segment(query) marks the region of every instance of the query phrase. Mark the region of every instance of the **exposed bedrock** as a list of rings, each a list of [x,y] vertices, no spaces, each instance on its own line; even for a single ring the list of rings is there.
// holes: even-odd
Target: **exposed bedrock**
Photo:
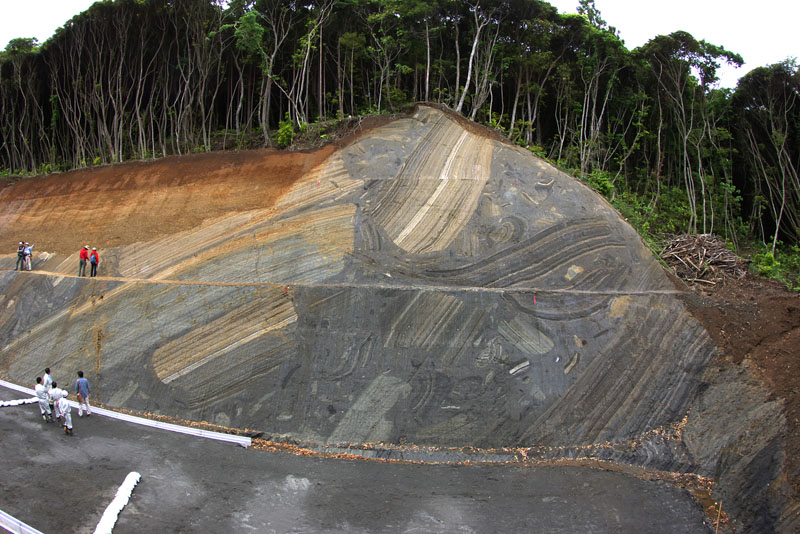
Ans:
[[[68,277],[3,275],[3,368],[11,377],[27,382],[46,365],[71,378],[78,368],[90,370],[104,403],[324,442],[407,442],[431,445],[572,445],[627,438],[682,418],[714,346],[671,293],[672,286],[634,232],[593,192],[522,150],[469,132],[443,112],[422,106],[413,117],[392,122],[337,153],[295,182],[272,206],[208,220],[198,228],[104,251],[103,272],[116,280],[90,280]],[[77,259],[54,256],[36,264],[38,270],[71,274]]]
[[[101,284],[68,277],[52,288],[49,279],[36,277],[37,283],[19,295],[20,302],[37,300],[38,309],[15,309],[20,321],[5,322],[2,334],[13,341],[7,346],[3,362],[11,377],[34,377],[45,365],[59,369],[58,375],[71,377],[78,368],[95,372],[104,403],[131,409],[161,412],[228,425],[252,427],[299,438],[337,442],[408,442],[433,445],[571,445],[629,437],[683,417],[710,347],[695,340],[702,333],[694,322],[670,307],[670,295],[640,296],[620,304],[627,297],[562,293],[533,293],[353,286],[267,287],[106,282],[101,298],[91,292]],[[62,313],[41,314],[67,299],[69,304]],[[38,297],[52,291],[56,301]],[[3,282],[15,277],[6,272]]]
[[[780,400],[772,399],[761,383],[754,378],[747,365],[724,368],[713,365],[707,369],[704,383],[691,409],[683,434],[683,442],[692,461],[689,465],[693,471],[717,480],[716,498],[728,503],[736,524],[746,532],[776,532],[795,533],[800,527],[800,509],[792,497],[790,483],[782,472],[784,451],[781,440],[786,431],[786,424]]]
[[[674,286],[636,234],[605,201],[584,186],[524,150],[474,133],[440,110],[422,106],[412,115],[371,131],[290,183],[265,206],[212,214],[199,226],[103,250],[100,279],[75,278],[77,255],[37,253],[32,274],[14,273],[12,254],[0,258],[0,370],[3,375],[28,384],[48,365],[57,380],[71,382],[78,368],[86,371],[98,399],[107,405],[261,430],[271,435],[323,443],[376,442],[447,446],[580,447],[631,440],[680,423],[698,399],[711,399],[705,370],[715,350],[710,338],[674,295]],[[709,412],[699,427],[687,422],[685,444],[652,445],[648,454],[634,453],[644,465],[715,471],[726,446],[725,427],[702,428],[717,417]],[[12,199],[13,191],[0,193],[0,233],[13,242],[21,231],[18,220],[46,236],[48,215],[60,201],[57,182],[32,203]],[[745,464],[728,471],[738,480],[751,476]],[[770,454],[771,441],[752,454]],[[695,409],[714,410],[712,400]],[[166,226],[171,214],[159,213]],[[63,188],[74,178],[63,176]],[[258,175],[252,183],[271,179]]]

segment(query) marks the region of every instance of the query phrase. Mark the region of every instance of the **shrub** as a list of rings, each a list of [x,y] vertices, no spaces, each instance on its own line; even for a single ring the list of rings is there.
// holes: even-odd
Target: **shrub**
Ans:
[[[585,180],[588,185],[607,199],[610,199],[614,189],[613,182],[610,173],[597,169],[586,176]]]
[[[295,135],[294,125],[293,121],[289,119],[289,114],[287,113],[284,120],[279,122],[279,127],[276,133],[276,142],[280,148],[287,148],[292,142]]]
[[[760,253],[753,256],[751,265],[758,274],[770,278],[781,278],[781,266],[779,261],[773,256],[772,252],[768,252]]]
[[[800,248],[798,245],[786,246],[779,242],[774,254],[769,250],[754,254],[751,261],[751,269],[758,274],[765,277],[778,280],[787,285],[787,287],[796,291],[800,291]]]

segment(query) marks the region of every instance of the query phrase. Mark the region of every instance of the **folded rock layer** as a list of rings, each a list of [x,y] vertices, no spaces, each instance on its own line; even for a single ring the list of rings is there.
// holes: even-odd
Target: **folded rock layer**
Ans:
[[[16,254],[0,258],[0,374],[28,383],[48,365],[57,381],[70,383],[78,369],[85,371],[98,399],[106,405],[260,430],[297,439],[329,443],[380,442],[448,446],[576,446],[631,438],[683,418],[714,348],[707,334],[675,298],[673,285],[636,234],[605,201],[583,185],[524,150],[491,138],[437,109],[420,105],[414,114],[369,131],[343,149],[278,157],[266,152],[198,157],[206,164],[180,163],[174,183],[145,163],[108,168],[84,184],[74,173],[49,178],[39,191],[30,183],[0,192],[0,233],[11,243],[24,234],[39,238],[32,275],[12,272]],[[77,278],[77,254],[63,253],[63,242],[83,243],[84,233],[111,245],[101,249],[100,279]]]

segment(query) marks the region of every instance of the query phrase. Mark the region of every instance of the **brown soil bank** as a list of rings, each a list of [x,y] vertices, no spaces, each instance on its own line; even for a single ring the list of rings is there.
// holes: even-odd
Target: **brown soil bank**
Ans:
[[[261,431],[273,439],[333,448],[374,444],[519,450],[527,459],[597,458],[715,479],[715,494],[738,526],[750,531],[791,531],[798,523],[792,485],[796,480],[796,390],[785,377],[796,363],[797,299],[787,294],[754,303],[699,296],[675,286],[632,229],[600,197],[557,169],[434,108],[421,106],[412,114],[371,130],[346,147],[299,154],[263,151],[203,155],[110,167],[23,182],[0,191],[0,236],[9,250],[0,260],[0,374],[26,384],[47,365],[59,380],[85,370],[99,400],[109,406]],[[100,279],[76,278],[77,251],[84,243],[102,249]],[[13,273],[17,240],[35,242],[34,273]]]
[[[333,146],[306,153],[293,153],[267,149],[236,152],[200,154],[108,166],[25,180],[0,190],[0,202],[3,208],[0,218],[0,242],[16,242],[23,240],[34,244],[37,250],[69,255],[87,244],[103,249],[145,241],[195,228],[205,220],[233,213],[271,206],[293,183],[333,152]]]

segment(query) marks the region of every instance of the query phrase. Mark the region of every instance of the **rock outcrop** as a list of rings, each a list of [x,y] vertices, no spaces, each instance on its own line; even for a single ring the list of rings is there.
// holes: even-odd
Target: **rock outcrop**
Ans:
[[[683,420],[696,396],[715,345],[675,296],[676,289],[634,230],[597,194],[524,150],[482,134],[442,111],[421,105],[414,114],[371,131],[339,151],[296,155],[292,180],[264,168],[230,185],[236,199],[221,195],[228,210],[171,230],[171,220],[184,221],[195,205],[214,206],[205,189],[176,201],[171,196],[182,184],[154,189],[155,200],[132,188],[94,188],[95,203],[128,206],[87,230],[114,237],[115,246],[103,249],[99,278],[76,278],[78,254],[37,254],[34,274],[13,273],[14,254],[1,258],[0,374],[27,384],[48,365],[58,380],[70,381],[79,368],[85,371],[100,401],[109,406],[256,429],[274,436],[321,443],[377,442],[443,446],[512,447],[577,447],[632,439]],[[11,243],[22,233],[74,232],[81,243],[81,228],[63,228],[72,213],[63,206],[82,197],[69,173],[27,198],[12,186],[0,193],[0,233]],[[161,226],[136,242],[114,229],[145,218]],[[148,186],[148,165],[120,166],[127,182]],[[281,189],[258,206],[259,195],[274,179],[283,180]],[[184,180],[196,185],[212,179],[200,167]],[[143,205],[124,203],[128,194],[148,199]],[[136,209],[155,206],[160,210],[147,214]],[[710,460],[692,451],[706,468]]]
[[[296,438],[326,442],[402,441],[420,444],[494,446],[542,444],[575,445],[631,437],[682,417],[714,346],[671,294],[673,287],[635,233],[595,193],[521,149],[469,131],[441,111],[421,106],[414,116],[389,123],[334,154],[302,176],[270,206],[231,213],[208,220],[193,229],[103,251],[102,281],[56,276],[73,272],[78,258],[53,256],[35,267],[54,276],[4,274],[3,369],[13,379],[27,381],[47,365],[70,378],[78,368],[91,370],[102,401],[112,406],[259,429]],[[47,226],[47,204],[59,195],[56,189],[40,200],[39,225]],[[171,213],[157,215],[168,228]]]

